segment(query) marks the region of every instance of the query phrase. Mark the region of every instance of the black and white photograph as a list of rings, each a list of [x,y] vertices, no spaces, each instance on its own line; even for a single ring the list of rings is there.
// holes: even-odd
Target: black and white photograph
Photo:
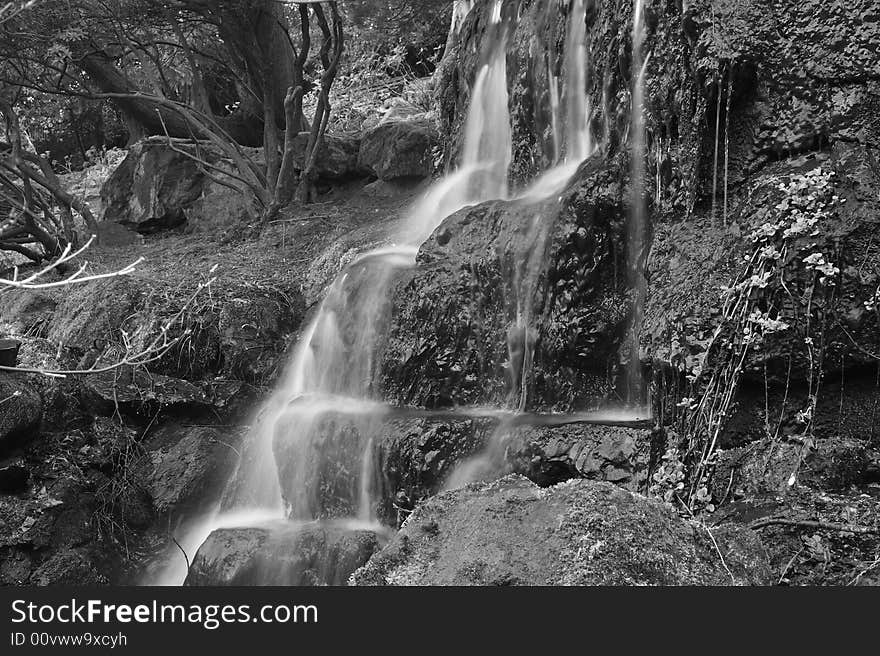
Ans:
[[[152,640],[161,641],[160,622],[220,623],[318,621],[321,604],[272,607],[271,617],[235,604],[243,620],[204,614],[196,604],[284,588],[290,603],[329,586],[337,603],[415,605],[416,591],[364,596],[350,587],[858,587],[880,585],[880,1],[865,0],[0,0],[0,576],[12,646],[65,646],[133,647],[116,622],[152,622]],[[197,619],[169,620],[158,600],[188,593]],[[140,595],[146,605],[106,606],[116,590]],[[51,594],[72,586],[91,591],[53,608]]]

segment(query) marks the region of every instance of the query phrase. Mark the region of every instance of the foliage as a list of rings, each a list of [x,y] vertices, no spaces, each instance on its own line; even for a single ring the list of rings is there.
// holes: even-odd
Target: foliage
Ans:
[[[777,333],[796,331],[797,339],[788,341],[801,344],[808,369],[809,405],[798,413],[803,438],[807,444],[812,440],[813,418],[822,376],[827,308],[834,302],[839,271],[832,254],[819,248],[824,226],[835,213],[841,200],[834,192],[834,170],[818,166],[803,173],[770,180],[776,199],[762,198],[754,202],[764,201],[753,214],[759,223],[749,236],[753,249],[732,285],[721,289],[721,317],[713,334],[702,338],[681,337],[688,349],[674,349],[672,358],[688,381],[688,392],[678,405],[678,430],[684,436],[685,450],[680,456],[687,466],[688,480],[685,502],[691,510],[711,509],[710,481],[717,454],[719,437],[731,413],[735,392],[754,352],[767,348]]]

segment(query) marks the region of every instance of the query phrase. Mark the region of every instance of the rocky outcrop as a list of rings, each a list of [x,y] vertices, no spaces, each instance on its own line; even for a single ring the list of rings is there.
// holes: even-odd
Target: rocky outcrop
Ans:
[[[739,183],[768,163],[790,155],[825,148],[837,142],[878,143],[877,88],[880,59],[876,46],[880,33],[872,0],[787,0],[771,3],[754,0],[696,0],[685,3],[646,4],[646,52],[652,53],[645,74],[649,159],[661,167],[661,201],[678,212],[689,212],[701,196],[710,195],[716,173],[724,178],[723,164],[715,165],[716,127],[720,154],[728,156],[728,183]],[[522,0],[510,44],[508,64],[514,150],[513,178],[526,181],[553,161],[549,73],[560,75],[563,64],[561,49],[571,16],[567,5]],[[632,16],[633,4],[630,0],[605,0],[588,4],[589,89],[593,108],[592,129],[606,151],[614,152],[625,139],[629,123]],[[462,25],[459,42],[448,52],[438,70],[437,95],[442,134],[451,136],[444,154],[451,163],[461,147],[462,124],[471,84],[481,63],[479,47],[488,26],[492,2],[479,2]]]
[[[384,181],[406,178],[428,178],[433,172],[433,150],[438,142],[438,134],[432,121],[423,115],[418,116],[387,116],[374,127],[370,128],[363,134],[358,159],[359,165]]]
[[[288,346],[288,336],[297,328],[305,313],[305,301],[296,287],[259,286],[231,282],[209,299],[207,294],[194,298],[184,316],[169,329],[168,338],[179,340],[162,358],[148,364],[151,372],[191,381],[219,376],[259,384],[273,374],[279,359]],[[165,281],[124,277],[73,288],[59,300],[54,312],[44,314],[48,339],[74,349],[80,355],[79,368],[89,368],[101,357],[104,363],[113,362],[116,351],[111,347],[122,341],[121,331],[126,331],[134,353],[149,346],[156,338],[163,323],[172,319],[189,300],[190,291],[168,288]],[[112,297],[112,304],[97,301]]]
[[[524,350],[534,348],[533,362],[528,372],[526,409],[563,411],[593,406],[609,394],[620,360],[619,347],[630,315],[622,239],[625,212],[619,162],[603,165],[590,159],[562,195],[537,202],[495,201],[462,210],[446,219],[419,251],[417,267],[400,275],[393,292],[394,304],[381,373],[386,398],[397,404],[435,408],[456,405],[518,405]],[[517,324],[523,308],[530,308],[528,331]]]
[[[816,359],[816,348],[822,343],[824,374],[873,366],[880,351],[880,315],[872,308],[880,280],[880,249],[875,236],[880,228],[880,172],[872,163],[874,154],[862,146],[838,145],[829,153],[815,153],[768,166],[747,185],[731,193],[726,227],[703,211],[684,224],[658,224],[649,263],[650,281],[642,343],[655,361],[687,372],[701,361],[715,329],[733,321],[723,313],[726,290],[740,283],[753,284],[750,291],[758,314],[748,324],[760,334],[759,347],[751,350],[743,366],[753,376],[806,382]],[[810,307],[792,301],[791,294],[810,300]],[[764,314],[782,324],[767,325]],[[737,343],[743,335],[724,336]],[[750,282],[751,275],[767,278]]]
[[[198,427],[184,428],[172,424],[159,430],[145,445],[145,484],[157,512],[164,515],[173,514],[177,518],[197,510],[207,502],[219,496],[238,460],[241,431],[222,431],[211,427]]]
[[[508,455],[513,471],[522,474],[542,486],[549,485],[573,478],[583,478],[610,482],[633,491],[644,491],[651,462],[651,449],[662,437],[652,431],[621,427],[573,423],[559,426],[523,426],[515,429],[509,439]]]
[[[213,532],[198,550],[184,584],[189,586],[278,585],[294,586],[343,585],[351,573],[366,563],[379,546],[376,534],[366,530],[352,530],[340,525],[316,524],[280,524],[265,528],[221,529]]]
[[[417,508],[391,543],[351,577],[357,585],[719,585],[768,583],[770,576],[766,553],[753,533],[729,528],[715,528],[711,536],[706,527],[680,519],[668,507],[604,482],[572,481],[542,489],[520,476],[510,476],[488,484],[475,485],[431,498]]]

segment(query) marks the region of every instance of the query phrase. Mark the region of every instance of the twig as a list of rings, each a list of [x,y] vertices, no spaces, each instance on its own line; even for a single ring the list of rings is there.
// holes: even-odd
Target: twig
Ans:
[[[107,273],[81,277],[88,266],[88,261],[81,265],[76,271],[60,281],[45,283],[35,282],[42,276],[76,258],[89,248],[96,238],[93,234],[88,241],[81,247],[74,252],[69,244],[65,247],[59,258],[52,263],[26,278],[19,280],[17,266],[12,279],[0,278],[0,287],[6,287],[35,290],[59,287],[75,283],[87,282],[133,274],[138,266],[145,260],[142,256],[122,269]]]
[[[169,533],[169,536],[173,542],[177,547],[183,555],[186,565],[188,571],[190,568],[190,561],[186,552],[180,544],[173,535]]]
[[[878,556],[872,563],[868,564],[865,568],[861,570],[855,578],[851,581],[849,585],[856,585],[864,575],[877,568],[880,567],[880,556]]]
[[[792,557],[785,566],[782,571],[779,579],[778,584],[782,583],[787,573],[793,564],[800,554],[804,551],[806,547],[801,547]]]
[[[134,366],[147,364],[161,358],[185,336],[190,330],[185,330],[183,335],[169,339],[168,334],[170,330],[180,319],[199,294],[216,280],[215,276],[205,282],[201,283],[174,316],[163,325],[158,335],[145,347],[139,352],[133,355],[127,355],[119,361],[103,367],[96,367],[80,370],[56,370],[0,366],[0,371],[41,374],[52,377],[65,377],[69,375],[84,375],[105,373],[116,370],[127,365]],[[212,274],[216,269],[216,265],[211,270]]]
[[[718,544],[710,528],[702,521],[697,518],[689,506],[676,494],[675,497],[686,511],[687,511],[693,521],[703,528],[708,534],[720,559],[720,561],[725,570],[730,577],[732,582],[736,585],[736,579],[728,567]]]

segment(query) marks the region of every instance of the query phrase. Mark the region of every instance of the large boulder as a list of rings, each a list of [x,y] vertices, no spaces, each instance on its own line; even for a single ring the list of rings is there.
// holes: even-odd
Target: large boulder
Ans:
[[[102,186],[101,197],[104,209],[103,221],[120,223],[143,233],[147,233],[175,227],[186,221],[186,211],[201,195],[205,177],[197,162],[190,157],[174,150],[166,143],[151,141],[143,141],[132,146],[127,156]]]
[[[26,376],[4,372],[0,372],[0,453],[6,451],[37,435],[43,412],[43,404],[40,394],[28,381]]]
[[[185,140],[178,140],[171,144],[165,138],[153,137],[136,143],[130,148],[127,156],[104,183],[101,189],[101,200],[104,208],[103,221],[117,223],[143,234],[175,228],[192,219],[189,229],[215,230],[240,221],[247,208],[247,193],[228,188],[241,186],[237,165],[225,153],[209,142],[203,141],[196,146]],[[239,147],[240,154],[258,168],[266,165],[262,149]],[[99,240],[112,243],[132,243],[131,239],[112,230],[100,228]],[[212,175],[206,175],[205,168],[210,168]],[[204,160],[208,167],[197,162]]]
[[[364,172],[358,161],[360,146],[360,140],[357,136],[325,133],[321,146],[318,150],[316,158],[314,171],[318,178],[342,180],[360,175]],[[306,162],[305,156],[310,132],[301,132],[293,138],[293,159],[295,169],[302,171]]]
[[[351,577],[357,585],[717,585],[770,583],[770,573],[766,554],[756,535],[740,529],[714,528],[711,535],[705,526],[679,518],[670,508],[607,483],[580,480],[563,483],[550,488],[540,488],[516,474],[488,484],[476,485],[428,499],[413,512],[393,541]]]
[[[393,180],[401,178],[428,178],[433,172],[433,150],[438,141],[438,133],[432,121],[425,115],[388,118],[384,119],[375,126],[367,130],[362,137],[358,159],[359,166],[372,173],[382,180]]]
[[[128,276],[100,281],[72,288],[59,299],[54,312],[47,316],[47,336],[53,342],[75,349],[82,357],[79,368],[89,368],[101,357],[104,364],[110,364],[118,351],[112,346],[123,342],[123,330],[134,352],[148,348],[158,335],[163,325],[176,317],[168,333],[168,338],[178,340],[160,358],[149,363],[150,372],[193,381],[219,375],[258,384],[265,382],[274,372],[289,344],[289,334],[296,330],[305,313],[305,300],[295,283],[280,287],[249,284],[234,273],[235,279],[218,279],[213,295],[202,294],[189,301],[195,289],[169,285],[166,280]],[[178,318],[181,307],[188,302],[188,311]]]
[[[429,407],[522,404],[522,389],[526,389],[525,409],[563,411],[594,406],[609,395],[620,363],[620,347],[630,315],[623,232],[626,213],[619,161],[602,164],[596,159],[586,162],[566,191],[540,201],[493,201],[459,211],[446,219],[419,251],[416,268],[400,273],[393,290],[393,309],[380,373],[386,399],[396,404]],[[527,381],[521,380],[525,352],[534,350]],[[527,328],[518,321],[526,313]]]
[[[255,586],[259,585],[292,586],[343,585],[352,572],[363,565],[379,547],[376,533],[366,530],[353,530],[340,526],[317,524],[296,525],[291,523],[262,528],[221,529],[213,532],[198,550],[190,568],[184,584],[190,586]]]

